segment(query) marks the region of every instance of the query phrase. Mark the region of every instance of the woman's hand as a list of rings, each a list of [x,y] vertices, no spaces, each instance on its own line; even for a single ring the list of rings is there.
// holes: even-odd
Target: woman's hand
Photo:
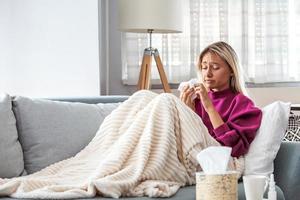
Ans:
[[[193,100],[192,101],[192,96],[195,92],[195,89],[193,88],[188,87],[190,86],[185,86],[183,90],[180,94],[180,97],[181,101],[182,101],[194,111],[195,111],[195,104]]]
[[[200,98],[201,102],[203,106],[203,107],[207,113],[214,128],[216,128],[224,124],[224,122],[220,115],[216,110],[213,104],[212,103],[211,99],[209,98],[207,90],[203,84],[201,84],[195,88],[195,92],[198,98]]]
[[[214,107],[212,103],[210,98],[209,98],[207,90],[203,84],[201,83],[200,85],[195,88],[195,92],[198,98],[200,98],[202,104],[206,112],[208,113],[213,110],[214,110]]]

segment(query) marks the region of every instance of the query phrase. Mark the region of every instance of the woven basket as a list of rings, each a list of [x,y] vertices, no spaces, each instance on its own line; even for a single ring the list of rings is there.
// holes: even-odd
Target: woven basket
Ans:
[[[196,173],[196,200],[237,200],[238,194],[237,189],[238,191],[238,173],[235,171],[229,171],[224,174],[205,174],[202,172]]]

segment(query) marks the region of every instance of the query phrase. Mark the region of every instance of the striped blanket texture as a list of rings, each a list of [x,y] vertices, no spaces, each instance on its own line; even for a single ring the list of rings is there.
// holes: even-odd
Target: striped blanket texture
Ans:
[[[174,195],[181,186],[195,184],[195,173],[198,165],[195,159],[197,153],[208,146],[219,145],[210,135],[199,117],[175,96],[171,94],[158,94],[148,91],[138,91],[106,117],[92,141],[74,157],[64,160],[49,166],[38,172],[27,176],[4,180],[4,183],[0,185],[0,196],[11,196],[17,198],[43,198],[47,199],[58,198],[83,198],[92,197],[97,195],[101,196],[117,198],[121,196],[135,196],[168,197]]]

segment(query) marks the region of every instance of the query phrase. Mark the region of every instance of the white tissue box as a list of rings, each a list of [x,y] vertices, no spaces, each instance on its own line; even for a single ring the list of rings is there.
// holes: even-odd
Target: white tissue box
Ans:
[[[221,200],[219,199],[226,200],[237,200],[238,198],[238,177],[239,175],[237,171],[227,171],[227,172],[220,174],[206,174],[202,172],[197,172],[196,175],[196,200]]]

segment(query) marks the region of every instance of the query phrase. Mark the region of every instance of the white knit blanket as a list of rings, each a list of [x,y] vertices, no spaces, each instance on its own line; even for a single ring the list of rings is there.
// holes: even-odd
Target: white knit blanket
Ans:
[[[47,199],[60,198],[85,198],[97,195],[117,198],[121,196],[135,196],[168,197],[174,194],[181,186],[194,184],[197,165],[195,155],[203,148],[213,145],[219,145],[209,134],[198,115],[190,109],[172,94],[158,94],[148,91],[141,91],[136,93],[123,103],[105,119],[92,141],[74,157],[61,161],[31,175],[10,179],[5,179],[0,188],[0,196],[8,195],[17,198],[43,198]]]

